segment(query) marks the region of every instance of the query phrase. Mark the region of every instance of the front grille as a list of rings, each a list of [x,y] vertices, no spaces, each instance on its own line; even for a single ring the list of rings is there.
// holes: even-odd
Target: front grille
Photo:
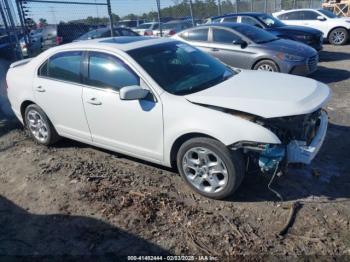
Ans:
[[[318,62],[318,55],[316,55],[314,56],[309,58],[308,61],[308,68],[309,72],[312,72],[316,70]]]

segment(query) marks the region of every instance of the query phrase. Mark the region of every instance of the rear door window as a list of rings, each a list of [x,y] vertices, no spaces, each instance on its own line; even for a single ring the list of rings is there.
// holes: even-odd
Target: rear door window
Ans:
[[[39,70],[39,76],[46,76],[50,78],[55,79],[78,83],[82,82],[81,81],[81,69],[82,51],[69,51],[67,52],[63,52],[56,54],[49,58],[49,60],[42,65]]]
[[[283,14],[279,15],[278,18],[282,20],[300,20],[300,16],[299,13],[301,12],[297,11],[293,11],[295,12],[290,12]]]
[[[208,33],[209,29],[208,28],[204,28],[202,29],[196,29],[188,31],[183,34],[182,35],[183,38],[190,41],[208,41]]]

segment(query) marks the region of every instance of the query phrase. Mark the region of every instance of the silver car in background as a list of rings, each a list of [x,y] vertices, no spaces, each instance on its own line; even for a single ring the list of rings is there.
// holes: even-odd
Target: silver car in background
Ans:
[[[316,50],[302,43],[285,39],[281,39],[263,30],[250,25],[234,23],[222,23],[218,24],[208,24],[183,31],[174,36],[174,38],[184,41],[210,54],[231,66],[244,69],[251,69],[294,74],[299,75],[307,75],[313,72],[317,69],[318,59],[318,55]]]
[[[162,30],[162,36],[159,29],[155,31],[156,36],[170,37],[186,29],[193,27],[192,21],[190,20],[174,20],[166,23],[162,24],[161,28]]]

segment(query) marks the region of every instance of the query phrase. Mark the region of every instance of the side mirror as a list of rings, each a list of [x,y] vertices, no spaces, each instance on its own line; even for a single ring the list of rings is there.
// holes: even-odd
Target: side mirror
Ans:
[[[317,20],[321,21],[325,21],[327,19],[323,16],[319,15],[318,17],[317,15]]]
[[[239,39],[232,42],[234,43],[232,44],[236,45],[240,45],[242,49],[243,48],[246,48],[248,45],[248,43],[242,39]]]
[[[149,93],[149,91],[140,87],[140,86],[135,85],[133,86],[128,86],[124,87],[119,90],[120,99],[123,100],[137,100],[144,99]]]

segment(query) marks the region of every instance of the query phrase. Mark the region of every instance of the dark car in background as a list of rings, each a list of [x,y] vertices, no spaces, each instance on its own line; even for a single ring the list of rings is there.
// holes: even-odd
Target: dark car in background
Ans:
[[[192,28],[184,31],[174,36],[175,39],[184,41],[219,59],[223,62],[230,66],[245,69],[250,69],[294,74],[299,75],[306,75],[312,73],[317,69],[318,59],[318,55],[316,50],[302,43],[290,40],[279,38],[266,31],[256,27],[244,24],[224,22],[204,25]]]
[[[213,23],[228,22],[232,22],[248,24],[254,26],[264,29],[269,32],[280,38],[288,39],[301,42],[306,44],[312,47],[318,51],[322,50],[323,38],[323,33],[320,31],[309,27],[299,26],[293,26],[284,24],[283,22],[272,16],[265,13],[246,12],[248,13],[227,14],[227,15],[210,18]]]
[[[111,37],[111,32],[110,28],[106,27],[102,28],[100,28],[90,31],[73,41],[77,41],[88,40],[94,39],[107,37]],[[140,35],[130,29],[122,27],[116,27],[118,28],[114,28],[114,36],[138,36]]]
[[[58,24],[57,27],[57,31],[56,44],[58,45],[72,42],[77,39],[84,34],[92,30],[97,28],[97,26],[90,25],[86,24],[76,23],[69,23],[67,24]]]

